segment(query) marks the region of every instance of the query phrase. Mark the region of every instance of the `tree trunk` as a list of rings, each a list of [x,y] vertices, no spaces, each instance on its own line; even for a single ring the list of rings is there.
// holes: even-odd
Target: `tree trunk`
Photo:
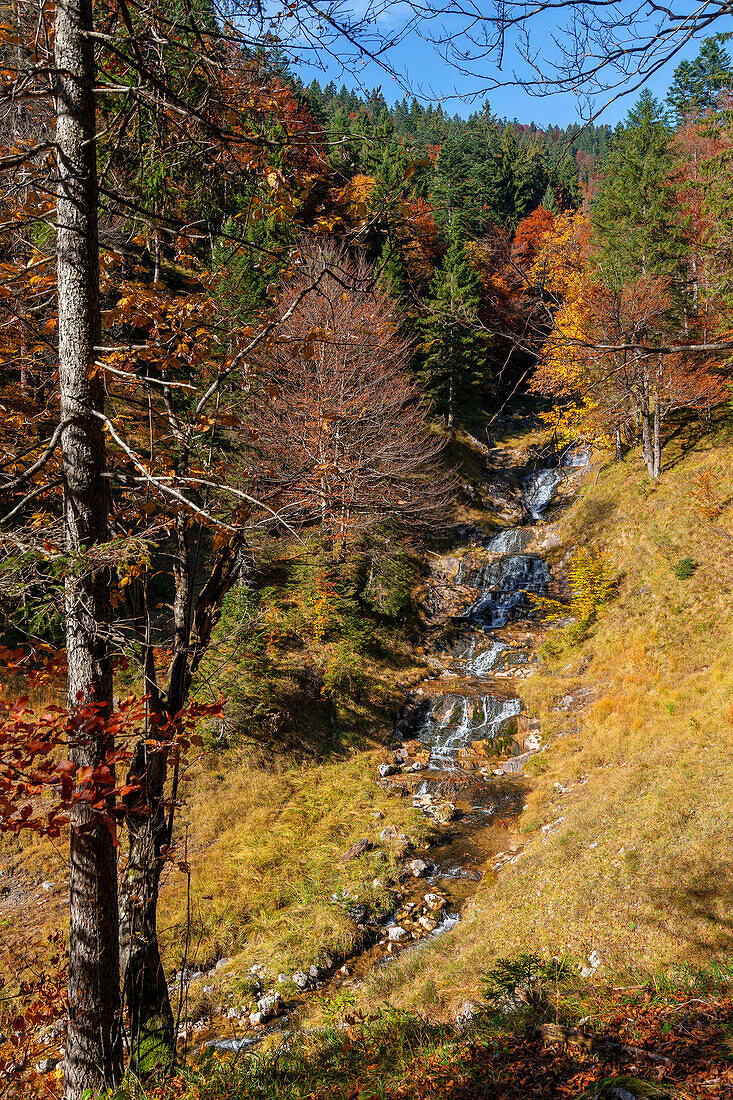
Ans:
[[[623,457],[622,448],[621,431],[620,426],[617,425],[614,432],[615,450],[615,457],[616,461],[621,461]]]
[[[57,122],[57,252],[60,406],[62,422],[69,421],[62,435],[65,531],[68,550],[79,553],[107,540],[108,492],[105,477],[105,448],[101,423],[93,414],[103,408],[103,390],[92,369],[100,330],[93,46],[86,35],[92,28],[92,0],[56,0],[54,92]],[[111,831],[84,803],[71,810],[70,841],[69,1019],[66,1050],[64,1100],[80,1100],[85,1093],[95,1094],[118,1084],[122,1074],[116,857]],[[74,709],[82,699],[112,709],[112,675],[107,636],[110,613],[108,577],[104,571],[85,564],[67,577],[65,595],[69,706]],[[104,736],[87,741],[81,732],[70,746],[71,759],[80,767],[101,764],[112,746]]]
[[[649,374],[648,365],[645,360],[643,368],[642,383],[642,397],[640,411],[642,426],[642,444],[643,456],[649,475],[654,477],[654,461],[652,437],[649,385]]]
[[[121,896],[121,957],[125,996],[130,1020],[130,1070],[143,1078],[153,1072],[169,1069],[175,1059],[174,1020],[164,970],[161,962],[157,932],[157,902],[165,847],[168,842],[168,827],[164,800],[168,747],[164,745],[153,751],[143,739],[136,747],[127,782],[140,784],[141,792],[135,802],[127,805],[127,819],[129,843],[128,865],[124,875]]]
[[[140,792],[127,806],[128,840],[128,864],[123,881],[121,913],[121,959],[125,996],[130,1019],[131,1045],[130,1069],[141,1077],[173,1066],[176,1052],[173,1015],[159,948],[157,929],[157,906],[164,851],[171,841],[170,819],[166,813],[165,792],[168,745],[151,752],[146,738],[136,747],[128,778],[128,785],[139,784]],[[158,715],[164,719],[177,713],[183,705],[189,649],[191,601],[191,553],[188,520],[186,514],[179,514],[176,521],[178,553],[174,569],[175,579],[173,660],[170,669],[168,698],[158,703]],[[179,474],[185,473],[185,460],[177,466]]]
[[[661,419],[659,394],[655,394],[653,422],[653,452],[652,477],[656,479],[661,476]]]

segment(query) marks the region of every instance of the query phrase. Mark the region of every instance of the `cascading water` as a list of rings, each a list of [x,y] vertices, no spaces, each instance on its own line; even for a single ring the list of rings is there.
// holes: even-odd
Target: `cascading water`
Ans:
[[[505,699],[495,695],[466,696],[452,694],[441,697],[428,716],[419,738],[432,746],[432,762],[440,764],[453,760],[459,749],[469,747],[472,742],[480,740],[493,741],[508,722],[520,712],[521,704],[519,699]]]
[[[523,501],[531,517],[536,520],[540,520],[555,495],[560,484],[567,476],[564,467],[539,469],[524,480]]]
[[[518,527],[505,529],[489,541],[486,548],[492,552],[502,554],[515,554],[523,552],[527,547],[534,537],[534,532],[529,528]]]
[[[503,627],[520,616],[528,607],[527,591],[542,596],[548,591],[550,575],[546,564],[542,558],[530,555],[515,555],[493,563],[485,568],[482,574],[484,594],[467,609],[465,616],[469,621],[485,629],[495,629]]]

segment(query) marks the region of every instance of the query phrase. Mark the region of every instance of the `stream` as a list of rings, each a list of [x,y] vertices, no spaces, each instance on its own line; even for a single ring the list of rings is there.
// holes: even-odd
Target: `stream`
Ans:
[[[395,892],[395,908],[387,922],[378,927],[363,925],[363,948],[318,983],[321,992],[355,986],[376,966],[388,965],[393,957],[415,950],[454,927],[482,880],[520,858],[523,844],[517,825],[529,786],[521,771],[541,745],[538,727],[523,711],[521,684],[536,668],[537,617],[529,595],[548,596],[553,578],[543,554],[552,534],[546,516],[561,487],[571,492],[591,459],[588,451],[577,448],[566,453],[560,465],[541,467],[523,475],[523,468],[509,467],[516,510],[526,521],[489,537],[469,528],[452,552],[434,557],[426,585],[426,603],[433,607],[425,653],[430,675],[414,688],[396,726],[397,744],[390,763],[380,767],[380,784],[407,797],[436,823],[436,840],[427,851],[405,854],[404,870]],[[271,1030],[288,1028],[288,1016],[265,1023],[264,1030],[244,1038],[213,1041],[218,1049],[238,1050],[257,1042]],[[396,840],[385,830],[382,840]]]

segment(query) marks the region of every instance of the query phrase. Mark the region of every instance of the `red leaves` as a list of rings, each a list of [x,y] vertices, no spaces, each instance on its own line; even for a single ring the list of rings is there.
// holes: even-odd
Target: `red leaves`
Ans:
[[[182,754],[201,739],[190,734],[201,720],[221,716],[221,705],[192,704],[172,720],[148,713],[148,700],[131,697],[122,701],[111,715],[105,716],[98,704],[86,704],[70,714],[60,708],[50,707],[39,717],[31,711],[27,697],[11,702],[0,702],[0,832],[15,832],[26,828],[55,837],[68,821],[70,809],[81,804],[87,805],[114,834],[117,822],[128,812],[127,806],[139,813],[141,808],[132,797],[140,792],[139,782],[116,784],[115,768],[131,759],[130,741],[144,735],[146,725],[155,729],[157,737],[148,740],[149,751]],[[96,744],[110,746],[99,761],[79,768],[63,752],[69,744],[77,747]]]

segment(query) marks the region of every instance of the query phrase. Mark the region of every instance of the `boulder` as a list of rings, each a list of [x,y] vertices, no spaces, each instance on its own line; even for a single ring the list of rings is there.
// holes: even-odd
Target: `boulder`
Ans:
[[[279,992],[272,990],[261,997],[257,1002],[257,1008],[263,1017],[275,1016],[279,1014],[282,1009],[282,998]]]
[[[391,925],[388,930],[388,938],[390,942],[400,942],[408,938],[409,934],[406,929],[399,925]]]
[[[304,990],[310,985],[310,976],[301,970],[300,970],[293,973],[292,977],[292,981],[299,989]]]

